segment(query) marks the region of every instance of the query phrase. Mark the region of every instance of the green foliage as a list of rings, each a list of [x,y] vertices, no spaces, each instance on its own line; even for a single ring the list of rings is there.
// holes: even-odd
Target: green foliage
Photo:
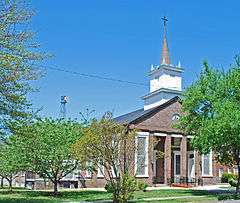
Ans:
[[[117,202],[122,202],[122,203],[126,202],[134,197],[134,193],[138,188],[138,183],[135,177],[129,176],[128,174],[124,174],[122,178],[121,179],[120,183],[116,182],[109,182],[105,185],[105,189],[110,193],[114,193],[114,191],[117,191],[118,193],[118,195],[114,196],[114,201]]]
[[[114,187],[112,183],[112,181],[111,183],[110,181],[106,183],[105,187],[104,187],[107,192],[109,193],[113,193],[114,191]]]
[[[237,180],[232,178],[227,182],[233,187],[237,187]]]
[[[133,175],[133,171],[130,170],[134,168],[134,164],[135,144],[134,142],[135,138],[135,132],[131,131],[129,132],[127,127],[119,124],[114,121],[111,114],[107,113],[99,120],[92,120],[89,124],[84,130],[83,136],[73,145],[72,150],[76,158],[81,161],[81,165],[84,166],[86,162],[91,162],[93,166],[93,170],[97,171],[97,167],[101,166],[104,167],[104,178],[109,182],[110,182],[107,186],[108,191],[112,191],[115,200],[120,198],[123,199],[125,198],[126,194],[122,197],[120,197],[120,191],[125,187],[121,184],[128,184],[127,178],[125,177],[127,173]],[[127,188],[125,192],[128,192]]]
[[[22,156],[18,153],[19,149],[14,145],[11,143],[11,139],[10,137],[7,141],[6,139],[6,143],[2,143],[0,146],[0,176],[8,180],[10,189],[12,189],[12,181],[18,176],[21,171],[25,169],[26,165],[26,164],[22,158]]]
[[[146,191],[146,190],[148,186],[148,184],[146,182],[138,180],[137,182],[137,186],[138,190],[142,191]]]
[[[30,85],[30,81],[38,79],[41,73],[37,67],[38,62],[42,61],[46,56],[45,54],[38,51],[39,45],[34,42],[34,35],[32,31],[28,29],[33,13],[25,2],[20,0],[10,0],[8,1],[2,0],[0,6],[1,13],[0,18],[0,89],[0,124],[3,130],[2,133],[5,133],[7,125],[6,120],[13,119],[18,120],[30,116],[31,112],[30,108],[30,104],[27,98],[27,94],[33,90],[32,86]]]
[[[231,194],[222,194],[218,196],[218,200],[222,201],[225,200],[240,200],[240,195],[238,194],[233,194],[229,193]]]
[[[78,162],[73,157],[70,149],[72,144],[73,144],[81,137],[82,133],[82,127],[78,122],[69,120],[67,121],[60,119],[55,120],[46,118],[42,120],[38,120],[32,123],[29,123],[22,126],[16,126],[16,128],[13,128],[14,136],[11,138],[14,145],[18,146],[18,152],[25,160],[28,164],[28,169],[37,173],[42,177],[48,179],[53,182],[56,187],[58,182],[64,177],[73,171],[78,166]]]
[[[121,184],[120,189],[119,202],[125,203],[126,202],[131,199],[133,199],[134,195],[133,195],[135,190],[136,192],[137,188],[137,182],[135,178],[136,177],[129,176],[128,174],[124,174],[122,178],[122,181],[119,183]]]
[[[232,173],[223,173],[221,178],[221,182],[224,183],[228,183],[230,179],[237,180],[237,178],[238,176]]]
[[[240,60],[237,56],[236,59],[235,64],[226,72],[215,70],[217,69],[210,68],[206,62],[204,64],[204,68],[198,80],[189,87],[184,94],[182,109],[184,113],[180,120],[178,127],[186,134],[193,135],[194,137],[192,141],[193,146],[198,149],[201,153],[208,153],[211,149],[216,152],[217,160],[222,163],[228,165],[240,165],[240,136],[240,107]]]

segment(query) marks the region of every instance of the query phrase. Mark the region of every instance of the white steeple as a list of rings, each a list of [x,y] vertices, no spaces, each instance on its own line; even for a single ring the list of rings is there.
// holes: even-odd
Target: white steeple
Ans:
[[[181,96],[182,90],[182,74],[183,70],[180,63],[176,66],[170,64],[170,59],[167,45],[166,32],[166,21],[167,21],[166,17],[163,18],[164,22],[164,38],[163,43],[162,54],[160,62],[160,66],[155,67],[151,67],[151,70],[149,74],[150,78],[150,93],[142,97],[144,101],[144,109],[146,110],[157,106],[162,104],[172,98],[176,96]]]

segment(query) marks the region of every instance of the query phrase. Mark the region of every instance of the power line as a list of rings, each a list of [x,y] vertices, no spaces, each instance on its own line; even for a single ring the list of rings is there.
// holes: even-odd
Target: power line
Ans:
[[[104,80],[112,81],[116,82],[129,84],[133,85],[144,86],[149,86],[147,85],[148,84],[135,82],[124,80],[108,77],[100,76],[101,75],[90,74],[82,73],[74,71],[72,71],[64,69],[58,67],[48,66],[40,66],[47,69],[56,71],[63,72],[76,75],[84,77],[93,78]]]

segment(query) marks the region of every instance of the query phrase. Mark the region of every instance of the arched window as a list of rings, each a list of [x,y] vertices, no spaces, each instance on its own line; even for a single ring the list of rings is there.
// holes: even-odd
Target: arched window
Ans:
[[[176,113],[177,114],[173,114],[172,119],[172,121],[176,121],[180,119],[180,115]]]

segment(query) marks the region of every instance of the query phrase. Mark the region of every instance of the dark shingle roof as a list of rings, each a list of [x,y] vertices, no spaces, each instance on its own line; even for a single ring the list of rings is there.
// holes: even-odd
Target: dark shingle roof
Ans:
[[[147,112],[149,112],[149,110],[144,111],[143,107],[142,109],[139,109],[135,111],[122,115],[118,117],[114,118],[115,121],[121,124],[126,124],[130,123],[138,118],[142,116]]]
[[[176,101],[180,99],[178,96],[177,96],[158,106],[144,111],[144,109],[143,108],[120,116],[113,119],[118,123],[123,124],[128,124],[134,121],[151,114],[152,113],[153,113],[162,109]]]

